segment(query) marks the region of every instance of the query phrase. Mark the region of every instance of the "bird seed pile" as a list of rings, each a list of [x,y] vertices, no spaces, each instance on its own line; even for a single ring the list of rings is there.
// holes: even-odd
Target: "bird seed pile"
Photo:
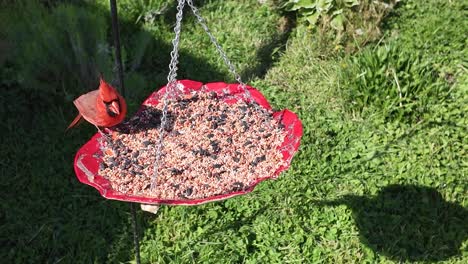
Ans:
[[[101,140],[102,160],[99,170],[99,174],[109,180],[113,189],[123,194],[143,196],[172,200],[181,199],[201,199],[248,189],[261,178],[270,177],[282,166],[286,164],[279,149],[286,135],[282,124],[272,117],[272,112],[240,100],[230,105],[213,92],[192,92],[175,101],[169,101],[168,110],[168,121],[165,127],[164,144],[154,187],[151,186],[159,137],[163,105],[162,101],[156,106],[148,106],[128,121],[121,124],[112,131],[109,138]]]

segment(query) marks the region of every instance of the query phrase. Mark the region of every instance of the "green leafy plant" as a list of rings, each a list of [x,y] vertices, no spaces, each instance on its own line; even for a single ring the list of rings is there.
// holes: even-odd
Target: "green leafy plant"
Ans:
[[[286,9],[290,11],[299,11],[301,16],[313,27],[317,26],[320,19],[327,19],[332,27],[333,28],[339,31],[344,30],[344,24],[345,18],[344,11],[353,7],[359,5],[359,0],[290,0],[285,5]]]
[[[400,48],[395,42],[373,49],[369,48],[354,56],[349,58],[343,63],[341,76],[345,97],[348,103],[348,108],[354,111],[363,112],[374,107],[380,110],[386,118],[393,119],[397,118],[404,122],[419,120],[430,103],[444,98],[449,87],[445,82],[441,80],[430,62],[422,59],[421,54]]]
[[[380,25],[384,17],[392,10],[394,6],[399,0],[378,1],[366,0],[288,0],[283,4],[283,8],[287,11],[296,12],[301,22],[307,24],[311,30],[320,32],[320,38],[325,46],[331,46],[337,49],[345,48],[350,51],[355,50],[368,42],[376,40],[381,34]],[[331,43],[335,45],[328,45]]]

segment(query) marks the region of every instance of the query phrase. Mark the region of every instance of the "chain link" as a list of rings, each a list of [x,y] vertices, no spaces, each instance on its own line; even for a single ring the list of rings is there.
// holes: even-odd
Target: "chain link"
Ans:
[[[242,80],[240,74],[238,74],[234,66],[225,53],[221,46],[208,27],[204,18],[200,14],[198,8],[194,6],[192,0],[186,0],[188,5],[197,19],[199,24],[200,24],[209,37],[211,41],[222,58],[225,64],[228,66],[229,70],[241,87],[248,100],[252,102],[255,102],[252,97],[250,91],[246,88],[246,84]]]
[[[178,52],[179,48],[181,27],[183,15],[183,9],[185,5],[185,0],[178,0],[177,12],[176,19],[176,24],[174,28],[175,36],[172,42],[173,46],[173,50],[171,52],[171,61],[169,65],[169,73],[167,78],[168,82],[166,86],[166,90],[163,96],[163,107],[160,127],[159,134],[159,138],[157,147],[153,175],[151,181],[151,190],[154,190],[156,187],[156,182],[162,154],[163,146],[163,141],[165,133],[165,128],[167,123],[168,107],[168,96],[174,97],[177,93],[176,86],[177,68],[179,54]]]

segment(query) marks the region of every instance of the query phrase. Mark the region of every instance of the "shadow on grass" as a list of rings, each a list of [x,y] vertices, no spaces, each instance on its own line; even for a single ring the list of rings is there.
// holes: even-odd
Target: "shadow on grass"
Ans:
[[[457,204],[445,201],[442,196],[436,189],[427,187],[410,185],[392,185],[384,188],[373,198],[351,195],[347,195],[335,201],[325,201],[317,203],[326,206],[346,205],[352,209],[362,241],[376,252],[385,255],[394,260],[401,261],[441,261],[460,254],[460,246],[468,237],[468,210]]]
[[[241,74],[241,77],[245,80],[250,80],[255,77],[260,78],[264,78],[264,77],[268,71],[273,65],[276,62],[280,59],[280,54],[285,51],[287,42],[289,38],[293,28],[297,22],[291,17],[283,16],[280,21],[278,28],[278,32],[274,35],[271,41],[261,46],[256,52],[256,58],[260,63],[254,67],[245,69]]]

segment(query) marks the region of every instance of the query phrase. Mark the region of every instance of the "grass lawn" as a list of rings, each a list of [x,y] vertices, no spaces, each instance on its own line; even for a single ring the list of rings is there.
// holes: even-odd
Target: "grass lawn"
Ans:
[[[278,179],[261,183],[252,194],[194,207],[162,206],[156,216],[139,210],[142,263],[468,263],[468,121],[465,114],[468,110],[467,42],[463,32],[467,32],[466,3],[448,0],[402,1],[384,22],[382,39],[351,54],[342,52],[326,53],[316,43],[317,37],[301,24],[290,23],[274,6],[256,1],[214,1],[201,1],[200,9],[221,44],[242,75],[251,85],[260,89],[276,109],[288,108],[300,115],[304,129],[300,150],[293,160],[291,168]],[[70,5],[28,8],[15,4],[0,4],[0,45],[0,103],[1,131],[0,166],[2,191],[0,195],[0,258],[7,263],[133,263],[134,256],[129,204],[103,199],[95,189],[78,182],[73,171],[73,158],[78,149],[96,131],[89,125],[82,125],[68,134],[63,131],[76,113],[71,100],[91,87],[86,86],[97,67],[111,80],[112,68],[108,0],[94,1],[70,1]],[[154,1],[151,13],[129,0],[119,1],[129,106],[131,113],[147,95],[166,82],[175,6],[172,1]],[[205,81],[234,81],[205,34],[191,15],[183,20],[179,78]],[[87,18],[100,25],[92,28],[86,25]]]

